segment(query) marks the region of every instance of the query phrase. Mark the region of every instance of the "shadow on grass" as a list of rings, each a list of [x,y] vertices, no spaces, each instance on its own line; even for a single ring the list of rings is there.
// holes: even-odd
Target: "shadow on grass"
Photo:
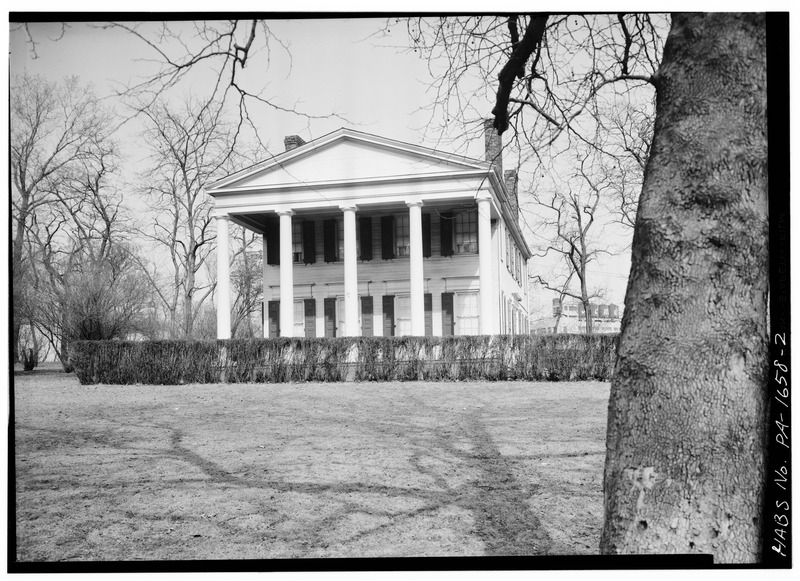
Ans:
[[[400,497],[425,502],[425,506],[404,511],[380,510],[366,507],[356,502],[347,502],[337,510],[317,522],[308,544],[313,547],[326,547],[331,540],[324,532],[332,530],[344,519],[355,512],[391,518],[390,522],[372,526],[346,539],[346,543],[351,543],[367,535],[398,526],[401,522],[454,506],[470,512],[475,520],[475,533],[484,544],[486,556],[515,555],[543,555],[549,552],[552,542],[536,515],[530,510],[527,501],[536,489],[521,484],[514,475],[512,461],[502,455],[481,421],[479,410],[459,417],[457,433],[469,443],[467,452],[454,446],[453,433],[436,429],[422,446],[418,441],[410,463],[419,473],[432,479],[435,485],[429,488],[377,485],[358,482],[330,483],[293,482],[237,476],[182,445],[183,433],[172,429],[170,456],[197,467],[215,483],[315,495],[379,494],[388,497]],[[433,469],[425,466],[424,457],[443,453],[460,459],[465,470],[478,474],[477,479],[458,486],[450,486],[447,479]]]
[[[182,478],[181,485],[201,481],[208,484],[263,490],[262,514],[274,513],[269,492],[308,494],[317,497],[330,497],[335,509],[292,533],[282,532],[282,540],[303,545],[303,549],[326,549],[330,544],[351,545],[365,537],[387,531],[414,519],[424,517],[435,518],[447,509],[460,509],[472,515],[474,530],[468,533],[483,543],[483,555],[542,555],[551,552],[553,542],[527,503],[538,490],[535,486],[519,482],[514,473],[514,460],[503,456],[482,421],[480,409],[465,413],[452,415],[447,424],[428,429],[414,428],[401,422],[383,425],[385,430],[408,438],[410,465],[430,486],[398,486],[355,481],[326,483],[281,480],[268,473],[263,477],[229,471],[184,444],[186,433],[171,426],[132,424],[140,428],[163,430],[168,434],[168,447],[153,451],[154,456],[178,461],[198,469],[205,478]],[[18,425],[17,430],[38,432],[36,449],[53,446],[81,446],[86,443],[128,451],[132,449],[118,431],[51,430]],[[356,513],[374,518],[343,538],[335,533]],[[347,499],[348,494],[379,495],[388,498],[385,507]],[[279,536],[273,527],[293,517],[285,515],[272,523],[270,533],[251,542],[260,542]],[[242,533],[226,521],[218,521],[214,524],[233,533]],[[411,501],[407,509],[409,502],[391,503],[393,498]],[[379,425],[369,422],[370,428],[382,431]],[[68,482],[62,478],[59,485],[68,486]],[[48,480],[39,485],[53,486]]]

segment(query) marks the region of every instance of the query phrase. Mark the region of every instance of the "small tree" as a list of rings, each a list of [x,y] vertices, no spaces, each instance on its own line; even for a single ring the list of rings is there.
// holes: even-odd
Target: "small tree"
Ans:
[[[558,293],[560,298],[569,297],[579,301],[584,313],[586,333],[593,333],[591,301],[601,296],[601,292],[591,286],[589,268],[600,254],[611,254],[610,245],[602,243],[596,231],[600,225],[598,219],[606,185],[601,183],[592,175],[588,155],[578,159],[577,170],[569,179],[556,183],[552,189],[538,183],[531,196],[533,203],[528,206],[532,219],[537,221],[536,231],[543,233],[538,235],[540,252],[537,256],[543,258],[554,255],[559,259],[556,273],[550,278],[540,274],[532,275],[533,280],[546,289]],[[577,290],[572,287],[572,280],[577,280]]]

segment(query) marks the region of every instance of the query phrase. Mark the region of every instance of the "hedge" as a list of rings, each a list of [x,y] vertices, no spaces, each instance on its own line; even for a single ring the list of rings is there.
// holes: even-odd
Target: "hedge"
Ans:
[[[206,341],[78,341],[71,344],[70,358],[81,384],[134,384],[241,383],[369,381],[508,380],[548,381],[571,380],[610,380],[615,363],[617,335],[501,335],[497,336],[432,337],[285,338]]]

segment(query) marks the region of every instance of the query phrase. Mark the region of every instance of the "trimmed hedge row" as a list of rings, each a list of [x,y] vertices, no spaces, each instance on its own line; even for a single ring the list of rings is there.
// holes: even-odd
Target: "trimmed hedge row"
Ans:
[[[610,380],[615,363],[617,335],[509,335],[505,336],[426,337],[287,338],[207,341],[77,341],[71,345],[70,358],[81,383],[131,384],[239,383],[303,382],[438,380]]]

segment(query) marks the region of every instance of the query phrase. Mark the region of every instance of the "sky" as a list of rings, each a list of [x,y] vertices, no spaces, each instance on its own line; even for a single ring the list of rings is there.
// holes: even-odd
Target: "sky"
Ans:
[[[271,152],[281,152],[285,135],[298,134],[308,141],[344,126],[398,140],[443,148],[428,112],[422,109],[432,99],[427,87],[432,79],[428,64],[420,55],[408,50],[405,26],[392,24],[388,36],[377,35],[387,19],[325,19],[273,20],[269,29],[287,48],[273,45],[268,63],[264,49],[247,65],[245,82],[283,107],[296,109],[314,117],[309,119],[264,108],[253,112],[261,137]],[[131,34],[119,29],[106,29],[91,23],[71,23],[63,34],[60,23],[39,23],[29,26],[37,47],[35,56],[24,32],[10,25],[10,76],[23,73],[38,74],[55,81],[71,74],[92,85],[96,93],[121,112],[127,111],[114,94],[122,87],[155,72],[155,52]],[[615,256],[601,259],[592,273],[596,285],[607,290],[605,301],[622,305],[630,262],[626,250]],[[125,180],[134,184],[147,165],[147,151],[141,147],[141,122],[136,117],[121,127],[118,137],[125,160]],[[531,314],[548,316],[553,293],[531,289]],[[448,149],[477,158],[483,158],[483,140],[463,141],[448,144]],[[199,72],[172,95],[176,98],[205,91],[206,77]],[[613,228],[603,234],[620,248],[628,246],[630,232]],[[550,272],[554,265],[533,259],[532,268]],[[171,23],[173,30],[191,30],[188,22]],[[146,23],[142,33],[152,34],[159,23]],[[488,98],[484,106],[489,118],[492,104]],[[535,229],[530,218],[522,228]],[[126,200],[134,210],[140,201]],[[533,248],[536,239],[528,234],[529,245]]]

